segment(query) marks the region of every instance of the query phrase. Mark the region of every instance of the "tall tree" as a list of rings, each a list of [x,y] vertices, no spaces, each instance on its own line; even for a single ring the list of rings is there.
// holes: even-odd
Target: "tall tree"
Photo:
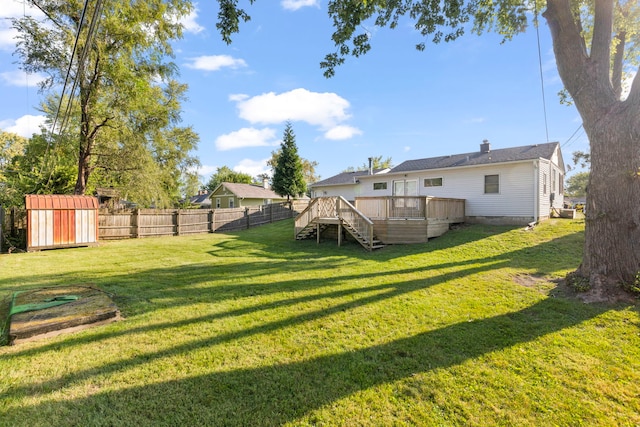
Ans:
[[[291,123],[287,123],[284,131],[283,140],[280,147],[280,153],[274,171],[272,186],[273,191],[282,196],[286,195],[288,202],[291,197],[302,196],[307,190],[303,172],[303,167],[298,152],[294,134]]]
[[[433,42],[451,41],[463,35],[471,22],[475,33],[495,30],[508,39],[525,30],[531,18],[537,26],[538,11],[546,7],[542,14],[549,26],[559,75],[581,116],[590,144],[591,170],[587,195],[585,241],[582,263],[571,279],[590,283],[592,299],[607,299],[616,295],[620,284],[632,287],[640,271],[640,151],[640,75],[637,71],[640,55],[640,3],[632,0],[507,0],[495,2],[480,0],[434,2],[430,0],[328,0],[328,11],[334,26],[333,40],[337,48],[320,63],[327,77],[334,75],[336,67],[343,63],[346,57],[363,55],[371,48],[368,25],[395,28],[405,16],[413,21],[415,29]],[[237,8],[237,0],[219,0],[220,7],[218,27],[225,41],[230,42],[231,35],[238,30],[240,21],[250,19],[245,11]],[[635,72],[628,93],[624,95],[624,81]],[[426,47],[423,41],[416,47],[422,51]]]
[[[566,196],[572,197],[579,198],[585,197],[587,193],[586,190],[589,177],[589,172],[578,172],[567,178],[566,185]]]
[[[27,71],[44,73],[49,76],[42,85],[43,90],[67,82],[67,90],[60,114],[56,114],[56,132],[64,129],[65,123],[76,124],[77,140],[77,175],[74,193],[85,194],[91,174],[104,165],[100,160],[112,159],[140,161],[139,166],[159,160],[158,135],[164,131],[172,133],[180,120],[179,111],[180,101],[186,88],[172,80],[176,67],[165,59],[172,55],[171,41],[182,36],[182,27],[178,19],[190,12],[192,5],[189,0],[115,0],[90,2],[49,0],[27,0],[45,13],[47,19],[41,23],[31,17],[15,18],[12,25],[19,31],[17,52],[22,60],[22,68]],[[197,138],[183,138],[178,151],[185,154],[194,147]],[[172,140],[168,135],[161,136],[162,144]],[[127,171],[137,170],[128,164]],[[127,156],[135,152],[139,157]],[[77,92],[68,89],[77,87]],[[67,111],[73,116],[70,120]]]
[[[207,184],[206,183],[206,188],[209,192],[213,192],[220,184],[224,182],[235,183],[242,183],[249,184],[253,183],[253,178],[248,174],[234,171],[227,166],[217,167],[216,173],[212,174]]]
[[[300,157],[300,159],[302,166],[304,179],[307,185],[307,186],[320,180],[320,176],[316,174],[315,168],[319,165],[317,161],[311,161],[307,159]],[[271,168],[273,176],[279,157],[281,153],[281,148],[272,152],[272,157],[267,161],[267,165]],[[270,178],[268,175],[266,178]]]

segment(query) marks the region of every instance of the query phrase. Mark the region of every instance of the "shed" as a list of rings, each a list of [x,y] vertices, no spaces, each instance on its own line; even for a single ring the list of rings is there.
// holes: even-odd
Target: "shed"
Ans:
[[[68,195],[26,195],[25,200],[27,215],[27,251],[71,247],[96,245],[98,241],[98,198],[90,196]]]

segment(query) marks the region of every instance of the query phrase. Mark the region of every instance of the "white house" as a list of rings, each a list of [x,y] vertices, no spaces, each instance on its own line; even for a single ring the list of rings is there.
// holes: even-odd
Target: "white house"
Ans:
[[[376,173],[365,171],[354,173],[343,173],[313,184],[311,188],[313,197],[332,196],[340,195],[351,201],[359,197],[394,196],[429,196],[465,199],[466,222],[474,222],[521,225],[548,218],[553,208],[563,208],[563,192],[565,168],[559,143],[556,142],[492,150],[489,142],[484,141],[477,152],[411,160],[406,161],[389,170]]]

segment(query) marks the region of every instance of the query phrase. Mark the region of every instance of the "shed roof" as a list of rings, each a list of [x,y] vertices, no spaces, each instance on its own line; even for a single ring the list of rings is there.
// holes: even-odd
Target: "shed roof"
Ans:
[[[26,209],[29,210],[52,209],[98,209],[99,206],[97,198],[92,196],[72,195],[25,195],[25,201]]]

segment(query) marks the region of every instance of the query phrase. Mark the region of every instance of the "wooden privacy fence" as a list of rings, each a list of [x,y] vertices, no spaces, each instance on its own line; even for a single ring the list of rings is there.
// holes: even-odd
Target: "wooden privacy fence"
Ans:
[[[185,235],[198,233],[227,232],[240,230],[294,217],[308,206],[308,200],[296,200],[289,203],[281,203],[258,206],[224,209],[143,209],[112,211],[101,209],[98,214],[98,239],[107,240],[163,236]],[[0,205],[0,252],[6,252],[15,248],[26,249],[26,235],[27,225],[25,209],[15,208],[3,209]]]
[[[266,224],[294,217],[297,209],[303,210],[306,204],[292,203],[294,204],[281,203],[258,206],[218,209],[140,209],[110,212],[106,210],[99,212],[99,239],[104,240],[150,237],[154,236],[183,235],[202,233],[235,231]]]

